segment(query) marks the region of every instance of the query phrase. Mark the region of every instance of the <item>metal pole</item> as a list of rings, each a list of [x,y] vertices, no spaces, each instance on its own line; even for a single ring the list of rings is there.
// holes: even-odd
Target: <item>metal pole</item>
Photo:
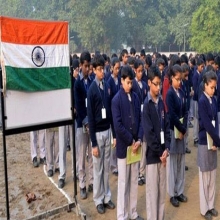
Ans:
[[[8,185],[8,181],[7,164],[7,152],[6,145],[5,128],[5,122],[6,116],[5,118],[4,103],[4,98],[2,88],[2,80],[1,82],[1,86],[0,84],[1,90],[1,107],[2,113],[1,111],[2,123],[2,129],[3,145],[3,150],[4,162],[4,166],[5,182],[5,191],[6,201],[6,205],[7,219],[9,220],[10,218],[10,213],[9,202]],[[0,72],[0,78],[2,79],[2,72]]]

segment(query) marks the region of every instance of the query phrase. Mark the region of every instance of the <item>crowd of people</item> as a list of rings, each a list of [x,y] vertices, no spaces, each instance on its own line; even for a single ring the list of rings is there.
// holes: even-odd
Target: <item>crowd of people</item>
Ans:
[[[120,56],[113,54],[110,59],[106,54],[98,52],[92,55],[87,51],[82,52],[79,58],[77,55],[70,56],[70,67],[73,78],[73,91],[76,131],[75,135],[76,141],[76,165],[81,199],[86,199],[88,192],[93,194],[93,199],[98,213],[103,214],[106,209],[113,209],[117,207],[117,220],[135,219],[140,220],[144,219],[137,213],[138,185],[146,185],[146,206],[147,220],[161,220],[165,218],[165,205],[166,191],[170,197],[170,203],[175,207],[179,207],[181,202],[187,202],[188,198],[184,193],[185,179],[185,170],[189,170],[185,163],[185,153],[192,153],[188,144],[188,129],[193,128],[194,145],[198,147],[197,164],[199,171],[199,181],[200,213],[205,219],[209,220],[218,215],[215,205],[216,173],[217,163],[217,149],[220,145],[220,133],[219,129],[220,119],[220,79],[219,75],[220,61],[220,55],[209,53],[192,56],[172,54],[168,57],[159,53],[146,54],[143,49],[138,56],[132,47],[129,54],[126,48],[122,50]],[[58,188],[65,187],[66,166],[66,151],[72,147],[72,125],[40,131],[31,132],[31,154],[34,167],[38,166],[39,162],[47,165],[47,176],[52,177],[55,172],[59,172]],[[117,206],[112,202],[109,180],[109,174],[118,176]],[[132,154],[137,154],[140,147],[142,153],[140,161],[131,163],[127,162],[128,147],[132,148]],[[39,136],[40,154],[40,162],[37,158],[36,143]],[[88,160],[88,177],[86,177],[85,164]]]

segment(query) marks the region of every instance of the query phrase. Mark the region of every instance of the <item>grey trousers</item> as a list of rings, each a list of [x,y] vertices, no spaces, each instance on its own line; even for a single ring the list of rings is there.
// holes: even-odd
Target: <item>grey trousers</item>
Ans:
[[[170,155],[167,160],[167,191],[170,196],[171,197],[178,196],[184,192],[185,178],[185,154],[170,154]]]
[[[146,201],[147,219],[150,220],[164,220],[165,216],[165,205],[166,191],[164,190],[166,187],[166,168],[162,163],[159,163],[155,164],[151,164],[146,166],[146,176],[148,176],[151,178],[146,178]]]
[[[142,157],[140,163],[140,167],[139,171],[140,175],[144,175],[143,176],[145,175],[146,161],[146,157],[147,143],[146,141],[143,141],[142,146]]]
[[[47,128],[46,131],[45,138],[46,152],[47,170],[56,170],[54,169],[59,168],[59,150],[58,131],[49,131]]]
[[[72,137],[72,133],[73,131],[72,126],[68,125],[70,126],[65,126],[59,127],[59,163],[60,173],[58,179],[64,179],[65,181],[66,175],[66,163],[67,145],[69,144],[71,148],[71,150],[73,150]],[[77,145],[78,147],[77,141],[78,139],[76,135],[75,134],[75,138],[76,145],[75,143],[76,149],[76,169],[78,175],[78,150]],[[71,155],[72,167],[73,167],[73,160]],[[73,169],[72,170],[72,175],[73,173]],[[71,154],[72,156],[72,151]],[[75,128],[76,130],[76,127]]]
[[[199,124],[198,121],[198,103],[197,101],[193,101],[194,113],[194,117],[193,132],[193,136],[194,140],[197,139],[198,139]]]
[[[96,137],[98,145],[99,152],[99,156],[97,157],[93,157],[93,178],[94,176],[93,185],[93,199],[95,203],[96,206],[103,203],[108,203],[111,198],[111,192],[109,186],[109,180],[110,160],[111,149],[110,138],[110,129],[108,129],[108,130],[96,133]]]
[[[88,172],[89,176],[88,180],[89,184],[93,184],[93,166],[91,144],[90,137],[88,133],[83,133],[83,128],[77,128],[76,137],[77,135],[78,142],[77,140],[78,148],[78,166],[79,182],[79,186],[80,188],[84,188],[86,185],[86,173],[85,166],[86,154],[88,151]]]
[[[44,158],[46,156],[45,143],[45,130],[41,130],[37,131],[34,131],[30,132],[30,141],[31,155],[32,161],[34,157],[37,157],[37,141],[39,144],[39,150],[40,158]]]
[[[126,157],[125,159],[121,159],[117,158],[118,164],[118,184],[117,205],[117,220],[119,220],[136,219],[138,215],[136,209],[137,205],[138,185],[138,171],[139,163],[135,163],[128,165],[126,163]]]
[[[207,211],[213,209],[214,207],[215,200],[216,186],[216,169],[212,171],[205,172],[201,172],[199,168],[199,185],[200,203],[200,211],[202,215],[205,215]]]

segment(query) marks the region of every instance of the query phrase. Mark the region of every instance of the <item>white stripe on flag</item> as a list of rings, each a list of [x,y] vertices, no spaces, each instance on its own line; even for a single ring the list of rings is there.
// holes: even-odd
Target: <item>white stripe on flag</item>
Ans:
[[[40,61],[38,62],[34,62],[40,65],[44,58],[45,56],[45,61],[42,66],[37,66],[42,68],[59,67],[68,67],[69,65],[69,48],[68,44],[46,45],[22,45],[7,43],[2,42],[2,49],[5,65],[6,66],[10,66],[19,68],[35,68],[37,67],[34,63],[32,59],[32,54],[34,50],[34,55],[35,59],[38,51],[40,56]],[[40,47],[41,48],[36,48],[36,47]]]

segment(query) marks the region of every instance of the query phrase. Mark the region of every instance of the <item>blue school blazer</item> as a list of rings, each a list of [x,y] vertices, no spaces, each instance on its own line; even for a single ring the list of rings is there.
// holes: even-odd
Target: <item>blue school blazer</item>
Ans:
[[[208,99],[204,93],[202,93],[198,103],[198,107],[199,123],[199,144],[202,145],[207,145],[207,140],[206,133],[207,131],[213,140],[214,144],[214,146],[219,147],[220,147],[220,140],[218,134],[218,127],[217,108],[217,103],[215,98],[214,97],[210,98],[212,99],[212,104],[210,104]],[[212,124],[212,120],[216,121],[215,122],[215,128]]]
[[[133,138],[136,142],[138,139],[142,140],[143,136],[143,131],[141,123],[141,112],[139,99],[136,93],[132,92],[131,91],[131,96],[134,115],[134,119],[135,125],[134,124],[135,129],[133,132],[135,135],[135,137],[133,136],[132,131],[132,123],[130,109],[130,105],[127,94],[122,87],[117,94],[115,96],[112,101],[112,113],[114,129],[116,134],[116,153],[117,157],[121,159],[126,158],[127,151],[127,147],[131,145],[133,141]]]
[[[179,98],[174,89],[171,85],[167,93],[166,100],[166,104],[168,108],[168,113],[170,121],[170,129],[173,130],[174,130],[174,126],[183,134],[185,134],[187,129],[187,123],[188,113],[186,100],[184,92],[180,89],[178,89],[178,90],[180,97],[181,98]],[[183,116],[183,123],[180,122],[180,120]]]

